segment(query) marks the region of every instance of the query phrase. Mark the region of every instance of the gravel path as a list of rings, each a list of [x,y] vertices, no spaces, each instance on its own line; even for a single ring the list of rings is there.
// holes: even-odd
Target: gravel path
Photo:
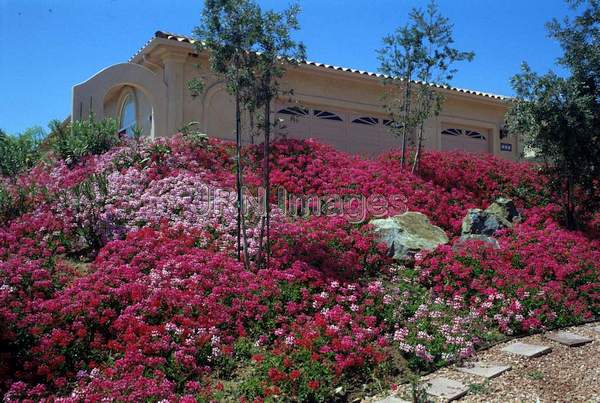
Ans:
[[[548,346],[552,348],[551,353],[535,358],[523,358],[502,352],[502,348],[517,341],[510,341],[495,346],[488,350],[479,352],[474,360],[501,363],[511,365],[512,369],[490,380],[458,371],[455,366],[444,368],[423,378],[424,382],[434,377],[444,377],[461,382],[470,388],[468,394],[459,400],[462,402],[600,402],[600,333],[595,328],[600,329],[600,322],[568,328],[564,330],[591,338],[592,342],[579,347],[569,347],[550,340],[542,335],[535,335],[522,338],[517,342]],[[396,395],[410,401],[407,385],[401,385]]]

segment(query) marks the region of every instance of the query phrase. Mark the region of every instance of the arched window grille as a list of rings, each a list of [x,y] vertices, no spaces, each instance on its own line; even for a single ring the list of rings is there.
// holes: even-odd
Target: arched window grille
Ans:
[[[483,134],[477,131],[465,129],[452,128],[448,128],[441,131],[443,135],[454,136],[459,136],[463,135],[470,138],[481,140],[485,140],[486,138]]]
[[[309,111],[307,109],[296,106],[291,106],[293,107],[287,107],[282,109],[278,111],[279,114],[283,114],[295,116],[307,116],[309,115]]]
[[[320,119],[330,120],[335,121],[342,121],[342,118],[340,117],[336,114],[331,112],[318,110],[314,110],[314,116]]]
[[[368,125],[375,126],[373,125],[378,125],[379,121],[379,119],[378,118],[370,117],[360,117],[353,120],[352,123]]]

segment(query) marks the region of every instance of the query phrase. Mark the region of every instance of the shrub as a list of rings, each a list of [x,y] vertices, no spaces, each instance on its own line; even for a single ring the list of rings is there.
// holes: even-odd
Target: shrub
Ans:
[[[27,130],[23,133],[17,136],[10,136],[0,130],[0,174],[14,179],[20,173],[34,166],[40,157],[40,152],[39,147],[41,139],[45,135],[42,129],[38,127],[34,127]]]
[[[599,244],[582,233],[563,230],[555,221],[561,209],[553,203],[535,207],[538,172],[526,165],[468,157],[459,153],[424,154],[422,177],[401,172],[394,154],[371,160],[351,156],[312,141],[287,140],[274,142],[272,181],[294,193],[401,196],[409,209],[420,211],[448,229],[457,229],[467,209],[494,197],[521,187],[523,222],[497,236],[503,249],[493,250],[475,242],[443,247],[418,257],[417,267],[393,266],[367,225],[350,223],[346,216],[273,217],[270,266],[247,268],[235,259],[235,203],[220,194],[210,199],[215,213],[204,214],[208,205],[202,188],[233,189],[232,143],[180,134],[171,138],[125,144],[98,155],[84,155],[76,164],[58,160],[49,165],[39,164],[10,183],[2,177],[5,210],[12,219],[0,226],[0,346],[0,391],[6,401],[33,400],[127,400],[211,401],[270,400],[349,401],[379,391],[408,367],[414,370],[432,369],[469,355],[483,341],[493,340],[506,334],[578,322],[599,314],[598,276]],[[249,188],[260,184],[260,149],[252,147],[243,150]],[[259,227],[249,214],[248,229],[251,251]],[[90,264],[75,259],[87,252],[96,259]]]
[[[0,183],[0,224],[4,224],[12,219],[20,216],[29,211],[34,207],[37,197],[43,190],[34,185],[24,186],[7,186]]]
[[[481,315],[493,318],[500,330],[506,333],[521,332],[548,327],[568,325],[593,318],[600,313],[599,295],[600,283],[597,263],[600,259],[600,246],[597,241],[591,241],[581,234],[561,229],[551,218],[547,218],[547,212],[537,213],[530,211],[530,218],[524,223],[516,226],[513,231],[506,231],[499,239],[502,249],[494,249],[484,242],[475,241],[455,251],[449,246],[443,246],[420,261],[421,281],[437,295],[446,298],[461,297]]]
[[[96,155],[104,153],[123,141],[117,131],[118,127],[116,120],[108,118],[101,121],[94,121],[93,117],[88,118],[90,119],[77,121],[64,125],[57,121],[51,122],[50,126],[52,131],[51,136],[51,144],[56,154],[70,166],[74,165],[87,155]]]

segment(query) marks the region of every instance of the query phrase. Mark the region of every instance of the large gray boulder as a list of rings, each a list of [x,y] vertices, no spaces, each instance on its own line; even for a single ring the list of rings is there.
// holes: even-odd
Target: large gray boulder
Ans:
[[[499,198],[485,210],[477,209],[470,209],[462,222],[462,235],[477,234],[491,236],[500,229],[512,227],[514,221],[520,219],[518,212],[512,200],[504,198]]]
[[[427,216],[418,212],[407,212],[400,215],[383,219],[376,219],[369,221],[374,228],[374,232],[378,237],[380,242],[385,243],[389,248],[389,254],[395,259],[400,261],[412,258],[416,252],[423,250],[432,250],[440,245],[448,243],[449,239],[443,229],[431,224]]]

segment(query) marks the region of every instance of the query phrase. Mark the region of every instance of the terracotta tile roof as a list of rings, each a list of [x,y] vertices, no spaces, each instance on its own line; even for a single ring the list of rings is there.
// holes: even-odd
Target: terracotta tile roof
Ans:
[[[450,86],[446,86],[433,83],[426,83],[415,81],[415,82],[428,85],[436,88],[445,89],[461,93],[485,97],[498,100],[510,100],[511,98],[506,96],[474,90],[466,89]],[[386,76],[382,74],[350,68],[309,61],[304,61],[302,64],[308,65],[320,68],[346,72],[372,77],[385,78]],[[163,31],[156,31],[154,38],[150,39],[130,60],[130,61],[139,54],[156,38],[171,40],[192,45],[198,41],[190,37]]]

